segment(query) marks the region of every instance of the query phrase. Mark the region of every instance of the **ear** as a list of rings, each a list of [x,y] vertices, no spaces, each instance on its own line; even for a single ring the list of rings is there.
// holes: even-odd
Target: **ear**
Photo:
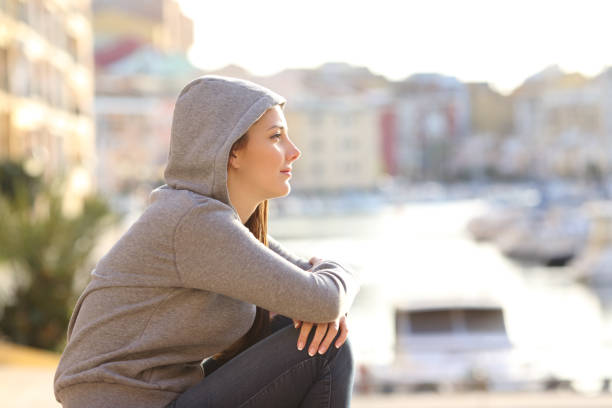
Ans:
[[[228,159],[228,170],[231,166],[231,168],[236,168],[234,169],[240,168],[239,157],[238,153],[235,151],[230,151],[230,153]]]

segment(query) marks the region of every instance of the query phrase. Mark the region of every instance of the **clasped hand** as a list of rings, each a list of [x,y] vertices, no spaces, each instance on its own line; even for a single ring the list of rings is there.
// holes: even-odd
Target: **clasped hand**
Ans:
[[[348,335],[348,329],[345,315],[331,322],[323,323],[304,322],[299,320],[293,319],[295,329],[302,327],[298,339],[297,347],[300,351],[304,348],[310,332],[314,325],[317,325],[315,333],[308,351],[312,357],[317,351],[321,354],[325,353],[336,336],[339,330],[341,333],[334,344],[337,349],[345,342]],[[313,256],[309,262],[315,267],[324,260]]]

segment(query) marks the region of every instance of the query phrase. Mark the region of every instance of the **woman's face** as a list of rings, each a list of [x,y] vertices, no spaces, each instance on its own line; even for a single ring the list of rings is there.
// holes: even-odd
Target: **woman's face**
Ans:
[[[266,111],[260,119],[251,125],[247,133],[247,144],[242,149],[236,150],[229,156],[228,176],[233,184],[238,186],[244,192],[259,202],[268,199],[287,195],[290,191],[289,179],[292,175],[285,170],[290,170],[293,162],[302,154],[289,138],[287,124],[282,109],[278,104]]]

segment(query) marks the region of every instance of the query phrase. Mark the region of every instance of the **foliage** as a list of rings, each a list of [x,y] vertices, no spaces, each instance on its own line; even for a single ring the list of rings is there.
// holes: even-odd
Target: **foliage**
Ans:
[[[67,215],[64,206],[66,198],[62,193],[61,182],[44,184],[40,178],[28,175],[21,164],[8,162],[0,165],[0,258],[8,266],[17,285],[13,294],[6,293],[2,301],[3,309],[0,313],[0,331],[12,341],[22,344],[57,351],[64,341],[68,323],[76,298],[73,292],[74,277],[79,270],[85,266],[102,230],[117,220],[104,199],[96,194],[85,197],[81,211],[77,214]]]

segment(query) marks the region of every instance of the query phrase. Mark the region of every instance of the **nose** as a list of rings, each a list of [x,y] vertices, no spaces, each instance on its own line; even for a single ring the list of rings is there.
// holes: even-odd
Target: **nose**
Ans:
[[[292,162],[296,160],[301,156],[301,152],[297,147],[292,141],[289,141],[289,150],[288,148],[289,161]]]

